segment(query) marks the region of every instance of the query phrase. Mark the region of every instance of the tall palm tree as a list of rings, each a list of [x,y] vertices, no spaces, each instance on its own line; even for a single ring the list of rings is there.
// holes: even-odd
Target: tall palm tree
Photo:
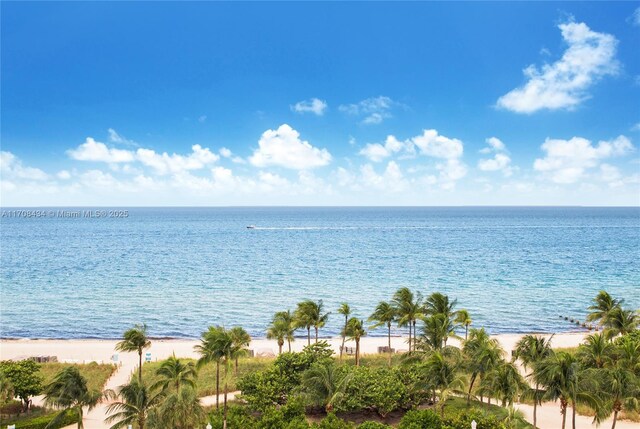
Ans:
[[[381,301],[376,307],[374,311],[371,315],[368,320],[376,322],[370,329],[374,329],[381,326],[386,325],[388,337],[388,364],[391,365],[392,352],[391,347],[391,327],[396,318],[396,313],[394,308],[391,303]],[[344,335],[343,340],[344,342]]]
[[[273,320],[274,322],[278,321],[279,325],[281,323],[286,329],[285,338],[288,344],[288,351],[291,352],[291,344],[295,339],[294,335],[296,327],[294,317],[289,310],[277,312],[274,316]]]
[[[148,416],[148,423],[149,428],[158,429],[192,429],[201,428],[206,418],[206,414],[194,389],[190,387],[186,387],[177,392],[173,392],[163,399],[161,404],[151,410]]]
[[[116,351],[129,352],[137,352],[139,356],[138,378],[141,383],[142,381],[142,356],[143,350],[148,348],[152,345],[147,335],[147,327],[146,323],[141,325],[136,325],[132,328],[127,330],[123,335],[123,340],[117,343],[115,347]]]
[[[534,365],[534,380],[538,383],[546,388],[546,397],[552,400],[560,400],[562,419],[562,429],[565,429],[567,408],[570,403],[572,407],[572,427],[575,429],[575,423],[576,407],[577,403],[586,403],[596,410],[596,417],[601,413],[599,400],[589,392],[597,390],[592,386],[585,388],[585,381],[593,381],[593,376],[580,368],[578,360],[574,355],[566,352],[553,352],[546,358]]]
[[[360,339],[367,334],[362,320],[353,317],[348,320],[347,326],[344,331],[344,335],[350,340],[354,340],[356,344],[355,357],[355,363],[358,367],[360,363]]]
[[[335,401],[342,397],[351,378],[352,374],[347,372],[342,371],[335,365],[330,363],[326,364],[316,364],[302,374],[301,387],[301,392],[315,404],[322,405],[327,413],[332,412]]]
[[[196,367],[199,371],[204,365],[211,363],[216,363],[216,408],[219,409],[220,383],[220,364],[223,357],[217,346],[217,337],[219,336],[225,331],[223,327],[217,326],[210,326],[208,330],[203,333],[201,337],[201,343],[193,347],[201,356],[196,363]]]
[[[101,392],[95,391],[90,391],[87,386],[87,381],[80,373],[77,367],[71,366],[63,369],[55,376],[51,383],[46,386],[44,392],[44,399],[46,404],[63,409],[46,427],[57,427],[69,410],[73,410],[78,414],[79,418],[77,428],[83,429],[83,407],[87,407],[90,410],[96,406],[103,396]]]
[[[616,424],[619,412],[624,409],[631,410],[636,410],[640,408],[640,381],[634,373],[623,366],[618,364],[607,368],[601,371],[601,381],[598,387],[604,393],[605,397],[604,417],[613,413],[612,429],[615,429]]]
[[[595,333],[595,334],[590,335],[585,339],[584,343],[579,346],[577,354],[584,367],[599,368],[603,368],[613,357],[612,355],[615,348],[613,344],[608,340],[604,334]]]
[[[551,354],[551,338],[547,339],[541,336],[533,335],[524,335],[516,344],[514,358],[520,360],[526,370],[546,358]],[[537,429],[537,406],[541,403],[543,391],[540,391],[538,382],[534,380],[534,388],[530,392],[534,400],[533,409],[533,423],[534,429]],[[528,377],[532,377],[531,372]]]
[[[431,315],[442,314],[451,319],[455,314],[454,309],[457,304],[457,299],[450,301],[448,296],[439,292],[434,292],[425,300],[424,305],[424,314]]]
[[[454,329],[455,328],[450,318],[449,318],[444,314],[438,313],[425,318],[422,338],[424,345],[431,349],[436,350],[442,349],[446,344],[449,337],[455,335]],[[417,341],[417,336],[415,340]]]
[[[224,388],[223,399],[224,403],[223,408],[223,429],[227,429],[227,414],[228,410],[227,403],[228,387],[229,375],[228,373],[231,361],[237,357],[242,351],[241,346],[235,343],[233,337],[229,331],[222,329],[215,337],[213,343],[213,348],[218,351],[222,363],[224,367]]]
[[[156,371],[156,375],[160,376],[159,380],[150,387],[153,390],[160,388],[165,391],[171,386],[175,388],[175,392],[179,392],[182,386],[185,385],[195,389],[195,380],[197,376],[195,365],[193,362],[189,362],[185,363],[176,357],[174,352],[171,357],[164,361]]]
[[[501,407],[511,406],[514,400],[523,392],[528,388],[527,384],[515,365],[511,362],[502,361],[493,369],[492,369],[482,381],[481,386],[481,390],[488,393],[487,397],[495,397],[501,400]]]
[[[605,334],[608,338],[612,338],[620,334],[627,334],[637,329],[640,325],[640,316],[635,310],[627,310],[620,307],[614,307],[607,315],[604,320]]]
[[[490,372],[502,359],[504,351],[497,340],[491,338],[483,328],[481,329],[471,329],[469,333],[469,339],[463,343],[463,353],[465,357],[467,370],[471,374],[467,397],[467,403],[470,403],[471,394],[474,384],[478,377],[482,380],[488,372]]]
[[[455,323],[459,325],[460,326],[464,326],[465,328],[465,341],[467,340],[468,336],[468,330],[469,326],[472,322],[472,320],[469,313],[466,309],[461,309],[456,312],[456,314]]]
[[[308,347],[311,343],[311,337],[310,330],[314,323],[314,316],[316,304],[310,300],[306,300],[297,304],[297,307],[294,313],[294,323],[297,328],[305,328],[307,331]]]
[[[348,320],[348,319],[351,314],[351,310],[349,304],[343,301],[337,311],[340,315],[344,316],[344,321],[343,332],[347,330],[346,327]],[[346,337],[345,338],[344,332],[342,335],[342,342],[339,355],[340,359],[342,360]]]
[[[248,353],[248,348],[251,341],[251,337],[244,328],[237,326],[230,329],[229,332],[233,340],[234,346],[236,347],[235,360],[235,369],[234,371],[237,376],[238,368],[238,363],[239,357],[246,356]]]
[[[107,409],[108,416],[105,420],[105,423],[113,425],[109,429],[118,429],[137,424],[138,429],[144,429],[146,424],[149,411],[154,407],[159,404],[161,398],[161,394],[154,395],[148,387],[135,379],[129,384],[121,386],[117,394],[113,391],[106,392],[111,398],[119,400],[110,404]]]
[[[394,307],[396,312],[398,325],[401,327],[408,326],[409,328],[409,336],[408,340],[409,346],[409,353],[416,348],[412,346],[412,333],[415,334],[416,321],[424,316],[422,304],[422,296],[418,293],[415,297],[411,290],[405,287],[402,287],[396,291],[392,299],[392,304]]]
[[[602,289],[593,300],[593,304],[588,307],[589,313],[586,320],[592,322],[597,322],[601,325],[603,325],[609,313],[615,308],[619,308],[624,301],[624,300],[615,299],[607,292]]]
[[[427,388],[432,391],[433,399],[435,403],[438,395],[438,402],[441,414],[444,416],[444,408],[447,400],[451,393],[461,393],[464,386],[464,379],[459,373],[460,366],[458,362],[451,359],[447,359],[440,351],[434,351],[427,359],[422,367],[423,372],[422,377]]]
[[[281,354],[285,339],[288,333],[288,328],[287,323],[280,319],[274,318],[270,324],[267,329],[266,334],[267,339],[276,340],[279,348],[278,354]]]

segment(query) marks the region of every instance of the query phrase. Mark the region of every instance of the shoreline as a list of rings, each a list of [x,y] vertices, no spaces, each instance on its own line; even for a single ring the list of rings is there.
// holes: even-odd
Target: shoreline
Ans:
[[[0,339],[0,360],[8,360],[26,358],[33,356],[56,356],[59,362],[76,363],[88,363],[94,361],[100,363],[137,363],[138,357],[136,353],[115,352],[115,345],[120,339]],[[174,353],[177,357],[188,358],[198,358],[193,346],[199,343],[199,339],[174,338],[164,338],[160,339],[151,339],[151,347],[144,350],[145,356],[149,352],[151,361],[166,359]],[[578,332],[546,333],[518,333],[493,335],[505,350],[505,357],[509,357],[517,342],[522,336],[530,334],[541,335],[548,338],[553,336],[552,343],[554,348],[576,347],[590,332]],[[256,357],[272,357],[278,354],[277,341],[264,338],[253,338],[249,347]],[[387,336],[368,336],[360,339],[361,354],[378,354],[378,347],[387,346]],[[391,346],[397,353],[408,350],[407,336],[391,336]],[[334,351],[339,354],[342,337],[323,337],[319,341],[327,341]],[[306,337],[298,338],[291,343],[291,351],[301,351],[307,344]],[[460,340],[452,337],[448,344],[459,346]],[[354,341],[346,341],[345,346],[354,347]],[[283,352],[289,351],[285,341]],[[315,343],[312,337],[311,344]],[[118,359],[113,359],[116,354]]]

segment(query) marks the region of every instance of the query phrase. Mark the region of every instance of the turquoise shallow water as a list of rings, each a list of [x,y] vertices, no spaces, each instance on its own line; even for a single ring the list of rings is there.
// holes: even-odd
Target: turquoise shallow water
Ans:
[[[486,326],[491,332],[558,331],[573,329],[557,316],[561,314],[583,319],[591,298],[603,287],[635,308],[640,307],[640,208],[130,208],[127,219],[1,218],[1,267],[0,333],[1,337],[114,338],[133,323],[146,322],[154,336],[197,337],[209,324],[242,325],[255,336],[262,336],[273,312],[290,308],[304,298],[323,299],[328,310],[335,310],[340,302],[348,301],[360,317],[367,317],[379,300],[387,300],[399,286],[407,286],[426,295],[438,290],[458,299],[460,307],[469,309],[476,326]],[[341,318],[335,314],[320,334],[337,335]]]

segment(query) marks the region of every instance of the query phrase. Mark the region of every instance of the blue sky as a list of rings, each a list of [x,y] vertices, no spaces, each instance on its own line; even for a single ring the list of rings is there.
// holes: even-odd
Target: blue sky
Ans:
[[[2,2],[2,129],[2,205],[267,205],[271,204],[334,205],[430,205],[525,204],[640,205],[640,54],[640,10],[637,2],[501,3],[242,3]]]

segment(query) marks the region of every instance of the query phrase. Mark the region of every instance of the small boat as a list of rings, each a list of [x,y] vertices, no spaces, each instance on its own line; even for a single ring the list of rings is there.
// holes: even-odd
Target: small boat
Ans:
[[[248,229],[254,229],[257,227],[254,225],[249,225],[245,227]]]

